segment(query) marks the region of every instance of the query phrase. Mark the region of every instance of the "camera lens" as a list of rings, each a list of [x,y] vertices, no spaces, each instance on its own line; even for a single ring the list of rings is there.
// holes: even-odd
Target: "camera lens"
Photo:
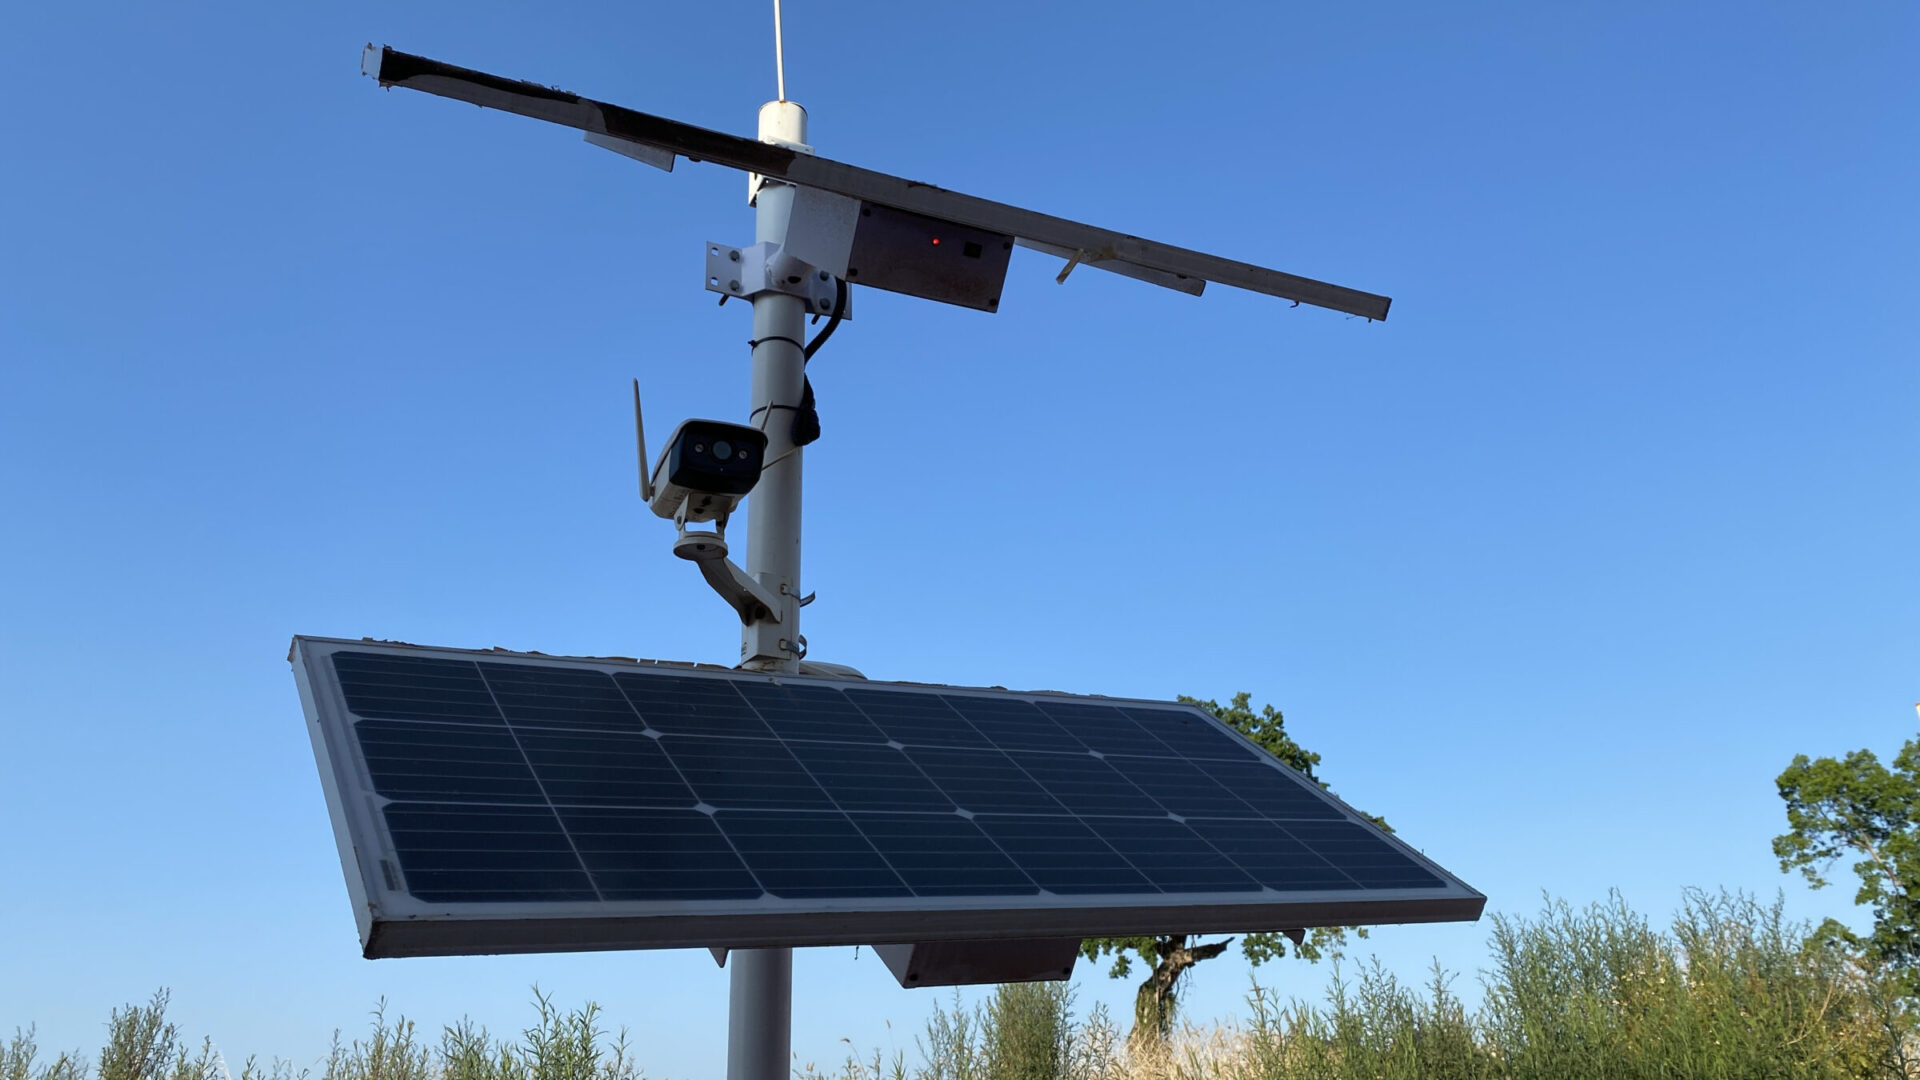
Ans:
[[[713,445],[714,456],[719,460],[724,461],[730,459],[733,455],[733,448],[731,443],[725,440],[717,440]]]

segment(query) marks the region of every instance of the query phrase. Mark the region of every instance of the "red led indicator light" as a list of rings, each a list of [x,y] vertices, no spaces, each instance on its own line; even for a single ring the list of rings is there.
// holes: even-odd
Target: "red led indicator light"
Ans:
[[[940,238],[936,237],[932,238],[931,242],[934,246],[938,246],[941,242]]]

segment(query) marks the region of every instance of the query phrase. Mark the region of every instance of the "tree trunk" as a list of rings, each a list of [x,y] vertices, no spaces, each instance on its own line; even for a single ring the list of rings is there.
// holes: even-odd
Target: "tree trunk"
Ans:
[[[1154,969],[1137,991],[1133,1038],[1163,1040],[1168,1036],[1177,1004],[1176,992],[1179,981],[1194,964],[1221,955],[1235,939],[1229,938],[1221,941],[1188,947],[1188,935],[1178,935],[1156,938],[1153,950],[1156,961]]]

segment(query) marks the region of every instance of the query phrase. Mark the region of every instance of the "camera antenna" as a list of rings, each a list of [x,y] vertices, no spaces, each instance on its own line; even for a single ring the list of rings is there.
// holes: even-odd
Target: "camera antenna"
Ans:
[[[643,502],[651,502],[654,495],[650,472],[649,460],[645,440],[638,378],[633,378],[633,398],[639,472],[639,488]]]

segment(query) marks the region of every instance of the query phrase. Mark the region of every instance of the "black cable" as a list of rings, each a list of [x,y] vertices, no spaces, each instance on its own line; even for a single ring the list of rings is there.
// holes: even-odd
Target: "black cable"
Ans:
[[[821,425],[810,380],[803,377],[803,393],[801,401],[795,412],[790,435],[792,443],[797,447],[805,446],[817,440],[821,434]]]
[[[836,279],[836,298],[834,310],[826,326],[803,349],[803,358],[809,361],[833,333],[843,318],[849,294],[849,288],[845,279]]]
[[[821,426],[810,379],[803,375],[803,396],[794,417],[791,433],[791,440],[795,446],[806,446],[821,436]],[[843,319],[849,296],[849,287],[845,279],[837,279],[835,308],[827,324],[803,349],[803,365],[811,359],[825,343]]]

